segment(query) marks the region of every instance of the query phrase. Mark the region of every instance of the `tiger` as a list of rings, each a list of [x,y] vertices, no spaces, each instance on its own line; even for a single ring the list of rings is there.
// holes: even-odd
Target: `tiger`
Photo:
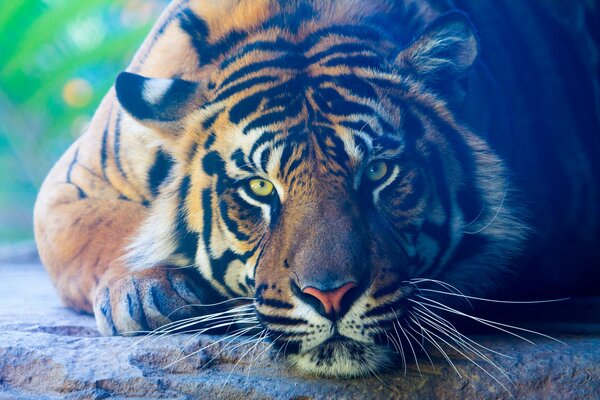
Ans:
[[[289,365],[304,374],[341,378],[367,375],[398,364],[398,343],[419,347],[424,332],[413,328],[419,319],[431,329],[435,311],[459,311],[457,296],[530,296],[591,293],[599,288],[599,165],[598,38],[587,33],[599,14],[595,3],[582,1],[567,6],[535,1],[397,0],[176,0],[169,4],[125,71],[121,72],[101,103],[88,128],[61,157],[42,184],[34,210],[35,234],[40,256],[65,306],[94,315],[101,335],[125,335],[152,330],[203,315],[203,305],[221,304],[225,311],[242,305]]]

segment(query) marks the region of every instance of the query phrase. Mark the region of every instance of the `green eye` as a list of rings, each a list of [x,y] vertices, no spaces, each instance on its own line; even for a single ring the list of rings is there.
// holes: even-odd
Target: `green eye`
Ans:
[[[249,180],[248,185],[249,188],[255,196],[264,197],[271,195],[274,191],[274,187],[272,183],[267,180],[259,178],[254,178]]]
[[[380,180],[384,178],[387,174],[388,170],[388,164],[384,161],[377,161],[370,163],[367,167],[365,174],[367,178],[371,181],[375,182]]]

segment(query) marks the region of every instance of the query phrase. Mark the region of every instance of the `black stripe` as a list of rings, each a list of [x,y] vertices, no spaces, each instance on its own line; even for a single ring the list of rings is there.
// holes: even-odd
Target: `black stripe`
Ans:
[[[147,321],[140,299],[139,286],[136,278],[132,278],[131,283],[134,288],[134,292],[135,299],[131,294],[127,293],[127,300],[128,312],[132,319],[137,322],[140,326],[142,330],[149,330],[150,328]]]
[[[235,30],[228,32],[226,36],[213,44],[208,43],[209,31],[207,23],[196,15],[191,9],[185,9],[182,13],[180,21],[180,27],[191,37],[192,43],[195,48],[198,55],[200,68],[212,62],[225,53],[229,51],[240,42],[247,37],[247,33]]]
[[[239,148],[235,151],[234,151],[231,157],[232,160],[239,169],[249,172],[253,172],[253,169],[249,166],[249,162],[248,161],[245,157],[245,155],[242,150],[242,149]]]
[[[295,101],[304,91],[307,83],[307,78],[301,74],[268,89],[259,91],[243,98],[236,104],[231,107],[229,114],[229,118],[232,123],[237,124],[244,119],[256,111],[258,107],[264,99],[276,99],[287,98],[289,103],[287,113],[292,115],[291,105],[295,106],[297,112],[300,112],[301,106],[301,102]],[[285,112],[280,112],[285,118]],[[259,119],[264,117],[263,114]]]
[[[155,197],[159,194],[159,189],[162,184],[167,178],[174,163],[171,157],[165,152],[160,148],[156,153],[155,159],[151,167],[148,172],[148,184],[153,197]]]
[[[307,162],[307,159],[309,155],[308,148],[309,147],[305,146],[304,147],[299,158],[298,156],[294,161],[290,163],[286,170],[286,172],[283,179],[287,179],[287,177],[297,169],[302,164]]]
[[[108,181],[108,178],[106,170],[107,166],[107,149],[108,145],[107,145],[109,129],[110,120],[110,116],[113,112],[109,112],[109,116],[102,136],[101,151],[100,156],[101,168],[104,179]]]
[[[289,2],[290,6],[278,15],[273,16],[263,23],[262,29],[277,28],[282,28],[289,32],[296,33],[300,28],[304,22],[318,17],[318,15],[310,4],[305,3],[307,2],[297,3]]]
[[[293,318],[281,316],[270,316],[262,313],[258,311],[256,311],[257,316],[260,321],[264,323],[271,324],[291,326],[296,325],[305,325],[309,323],[306,320],[301,318]]]
[[[207,252],[210,253],[211,236],[212,226],[212,205],[211,201],[212,197],[212,190],[207,188],[202,191],[201,198],[203,218],[203,243],[205,244]]]
[[[186,200],[189,194],[190,188],[190,176],[185,176],[182,180],[179,190],[179,210],[178,208],[175,230],[177,245],[177,253],[184,255],[192,263],[196,258],[197,248],[199,240],[199,234],[189,227],[187,219]]]
[[[220,65],[220,69],[224,71],[228,66],[242,58],[249,53],[255,51],[262,51],[267,52],[271,51],[280,52],[284,51],[292,52],[297,50],[296,45],[278,37],[275,41],[261,41],[261,40],[245,45],[236,51],[235,56],[225,59]]]
[[[151,299],[156,308],[161,314],[161,315],[166,317],[168,315],[173,311],[166,307],[171,301],[163,292],[163,291],[156,286],[150,286],[150,295]]]
[[[269,76],[262,76],[250,78],[239,83],[231,86],[219,93],[215,99],[210,102],[212,103],[216,103],[226,99],[234,95],[236,95],[245,90],[264,83],[268,83],[277,82],[280,78],[276,76],[267,75]],[[222,84],[225,86],[225,83]]]
[[[363,317],[371,317],[383,315],[394,311],[405,303],[406,299],[404,297],[400,297],[400,298],[390,303],[380,305],[369,310],[363,314]]]
[[[301,341],[280,341],[275,338],[275,342],[274,340],[275,346],[279,349],[283,349],[283,353],[284,355],[289,354],[298,354],[300,351],[301,345]]]
[[[324,37],[336,35],[349,38],[352,38],[363,41],[371,41],[377,43],[381,39],[381,35],[375,30],[369,27],[362,25],[336,25],[317,30],[312,33],[303,41],[302,46],[308,51],[312,47],[320,42]]]
[[[110,300],[110,291],[108,287],[104,289],[104,294],[98,296],[101,300],[99,307],[101,312],[106,320],[108,325],[111,330],[111,334],[115,337],[118,333],[114,324],[112,314],[112,308]]]
[[[69,166],[67,171],[66,182],[73,185],[77,188],[78,192],[79,199],[84,199],[88,197],[84,191],[77,185],[73,183],[71,178],[72,172],[73,169],[77,162],[78,158],[79,149],[78,147],[73,158]]]
[[[362,42],[356,43],[345,43],[337,44],[333,45],[325,50],[316,53],[309,58],[308,61],[311,64],[315,63],[329,56],[339,54],[366,51],[371,51],[373,50],[372,46]]]
[[[286,54],[281,57],[265,61],[255,62],[240,68],[228,76],[224,81],[220,83],[220,87],[223,88],[232,83],[240,79],[265,69],[289,69],[302,70],[307,62],[304,56],[293,54]]]
[[[227,291],[230,297],[236,297],[239,295],[233,291],[227,284],[225,280],[226,274],[231,263],[236,260],[240,261],[243,264],[245,264],[247,260],[251,255],[251,252],[248,252],[241,255],[237,254],[230,250],[226,250],[221,257],[211,260],[211,267],[213,278],[219,282]]]
[[[212,128],[217,119],[222,112],[223,112],[224,108],[221,108],[205,119],[202,123],[202,127],[205,132]]]
[[[206,150],[210,150],[216,139],[216,135],[215,132],[210,132],[210,133],[204,144],[204,149]]]
[[[275,138],[276,133],[271,131],[266,131],[261,134],[261,135],[253,144],[248,156],[249,160],[253,160],[254,156],[255,153],[262,144],[271,141]]]
[[[243,131],[245,135],[253,129],[259,128],[265,126],[269,126],[278,122],[282,122],[291,115],[287,109],[282,111],[278,111],[268,112],[263,114],[248,124]]]
[[[282,341],[287,339],[290,338],[298,338],[305,337],[311,334],[312,333],[306,332],[291,332],[283,330],[277,329],[275,329],[270,327],[269,326],[268,331],[270,334],[277,335],[278,340]]]
[[[328,67],[346,66],[352,68],[376,68],[381,66],[382,62],[378,57],[373,56],[359,55],[354,56],[346,56],[334,57],[323,64]]]
[[[121,124],[121,113],[117,112],[115,125],[114,140],[113,148],[115,163],[118,170],[124,179],[127,179],[127,176],[123,168],[121,161],[120,154]]]
[[[257,300],[257,301],[259,305],[262,305],[267,306],[272,308],[285,309],[293,309],[294,307],[293,305],[284,301],[279,300],[275,299],[268,299],[263,297]]]
[[[204,172],[209,175],[220,175],[224,174],[225,163],[219,154],[215,151],[211,151],[205,155],[202,161],[202,164]]]
[[[400,286],[398,282],[394,282],[393,284],[380,288],[373,294],[373,298],[376,299],[380,298],[393,293],[399,290]]]
[[[238,223],[236,220],[230,218],[228,214],[228,210],[229,210],[227,202],[223,200],[219,200],[219,208],[221,217],[228,230],[240,241],[247,241],[251,238],[245,233],[240,231]],[[257,211],[260,212],[260,210]]]
[[[333,81],[339,86],[344,88],[348,90],[355,96],[361,97],[367,99],[378,100],[378,96],[373,87],[367,80],[360,79],[353,75],[340,75],[332,77]]]
[[[322,112],[338,116],[349,116],[357,114],[365,114],[369,115],[374,114],[374,110],[369,106],[344,98],[337,90],[327,87],[315,92],[313,96],[314,101]]]

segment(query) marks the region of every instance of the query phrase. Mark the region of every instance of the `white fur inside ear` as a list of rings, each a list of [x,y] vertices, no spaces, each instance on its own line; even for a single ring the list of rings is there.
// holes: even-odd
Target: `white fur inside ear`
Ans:
[[[458,12],[450,12],[440,17],[427,27],[423,33],[405,50],[400,53],[396,60],[399,65],[410,68],[420,75],[432,77],[436,79],[455,79],[467,72],[478,56],[478,42],[475,30],[470,21],[466,16]]]
[[[151,104],[156,104],[160,103],[166,93],[173,84],[173,80],[167,79],[147,79],[144,83],[142,94],[144,101]]]

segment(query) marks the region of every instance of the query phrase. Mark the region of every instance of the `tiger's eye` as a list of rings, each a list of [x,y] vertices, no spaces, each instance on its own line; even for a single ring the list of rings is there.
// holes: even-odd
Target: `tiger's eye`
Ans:
[[[367,167],[365,174],[367,178],[371,181],[375,182],[380,180],[386,176],[388,169],[388,164],[384,161],[376,161],[369,164]]]
[[[273,193],[274,187],[272,183],[267,180],[259,178],[255,178],[250,180],[248,185],[250,189],[255,195],[260,197],[264,197],[268,196]]]

